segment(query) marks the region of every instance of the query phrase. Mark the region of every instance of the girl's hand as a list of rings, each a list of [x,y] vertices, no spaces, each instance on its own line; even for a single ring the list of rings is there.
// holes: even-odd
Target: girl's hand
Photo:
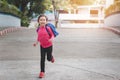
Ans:
[[[39,42],[37,42],[36,41],[33,45],[35,48],[38,43]]]
[[[33,45],[35,48],[37,44],[35,43]]]
[[[50,39],[49,38],[49,42],[52,42],[54,40]]]
[[[55,37],[53,37],[49,39],[49,42],[52,42],[54,38]]]

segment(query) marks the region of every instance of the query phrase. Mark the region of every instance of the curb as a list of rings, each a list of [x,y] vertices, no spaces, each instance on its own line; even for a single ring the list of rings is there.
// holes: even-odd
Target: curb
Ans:
[[[118,35],[120,35],[120,30],[116,29],[117,28],[107,27],[103,27],[103,29],[106,29],[111,31]]]
[[[22,27],[17,28],[13,27],[15,28],[7,28],[5,29],[0,31],[0,36],[6,35],[8,33],[12,32],[23,29],[27,29]]]

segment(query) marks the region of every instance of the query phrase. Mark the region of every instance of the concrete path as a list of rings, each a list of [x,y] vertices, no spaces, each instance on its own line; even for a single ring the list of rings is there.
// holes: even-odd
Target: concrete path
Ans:
[[[60,29],[59,27],[58,32],[59,30],[60,34],[54,41],[54,51],[55,63],[51,63],[46,60],[46,71],[45,76],[46,77],[41,80],[120,80],[120,52],[120,39],[119,35],[117,35],[110,31],[102,29]],[[24,29],[26,30],[21,30],[14,32],[12,32],[6,35],[2,36],[0,36],[0,80],[39,80],[38,75],[40,70],[39,66],[40,60],[39,62],[40,57],[39,52],[39,46],[36,47],[36,48],[32,46],[36,38],[36,34],[35,29]]]

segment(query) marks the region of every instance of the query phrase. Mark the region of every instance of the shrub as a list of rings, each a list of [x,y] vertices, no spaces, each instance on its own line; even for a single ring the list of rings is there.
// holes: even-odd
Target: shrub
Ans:
[[[12,14],[16,16],[21,17],[21,13],[18,8],[13,5],[11,5],[6,2],[0,1],[0,12],[3,12]]]

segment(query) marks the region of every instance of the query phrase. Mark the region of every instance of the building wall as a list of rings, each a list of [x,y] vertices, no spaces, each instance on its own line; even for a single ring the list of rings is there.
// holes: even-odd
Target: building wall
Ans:
[[[20,18],[17,17],[9,14],[0,13],[0,27],[20,27],[21,26],[21,22]]]
[[[111,27],[116,26],[120,26],[120,13],[116,13],[116,14],[111,15],[105,18],[104,22],[105,24],[105,26],[110,26]]]
[[[104,16],[103,11],[102,13],[101,7],[103,7],[103,5],[96,5],[98,6],[94,5],[87,5],[83,6],[79,6],[78,9],[78,13],[76,14],[59,14],[59,24],[58,22],[59,27],[67,27],[74,28],[72,27],[76,28],[74,27],[78,28],[82,28],[83,26],[83,28],[90,27],[99,27],[103,26]]]

